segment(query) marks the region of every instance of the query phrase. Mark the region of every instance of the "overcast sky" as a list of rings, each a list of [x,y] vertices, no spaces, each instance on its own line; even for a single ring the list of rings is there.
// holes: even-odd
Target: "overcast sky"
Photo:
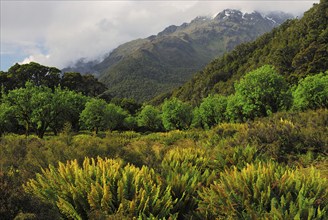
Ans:
[[[169,25],[180,25],[184,22],[189,22],[197,16],[213,16],[224,9],[231,8],[249,12],[254,10],[263,11],[279,10],[299,15],[313,6],[313,2],[318,4],[319,0],[277,1],[265,1],[261,0],[253,1],[214,1],[125,1],[65,1],[61,0],[53,1],[30,1],[1,0],[1,29],[0,36],[1,56],[0,69],[5,71],[16,62],[23,63],[34,61],[49,66],[54,66],[60,68],[66,67],[76,60],[83,57],[90,59],[99,58],[124,42],[139,38],[144,38],[159,32]]]

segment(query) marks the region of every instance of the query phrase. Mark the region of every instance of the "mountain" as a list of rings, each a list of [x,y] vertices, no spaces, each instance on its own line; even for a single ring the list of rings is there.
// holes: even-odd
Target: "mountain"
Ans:
[[[173,96],[185,101],[197,104],[205,97],[209,94],[217,93],[227,95],[232,94],[234,90],[233,84],[245,74],[257,68],[266,64],[273,65],[279,73],[287,79],[290,84],[293,84],[305,76],[322,72],[328,69],[328,5],[327,0],[321,0],[320,4],[316,4],[299,19],[290,20],[284,23],[270,32],[263,35],[253,42],[242,44],[238,46],[232,51],[219,58],[215,59],[202,70],[197,73],[193,78],[181,87],[170,93],[165,94],[154,99],[153,103],[160,102],[165,98]]]
[[[99,80],[109,88],[108,92],[117,97],[124,97],[133,98],[139,101],[143,101],[148,100],[164,92],[170,91],[186,82],[191,78],[193,74],[201,69],[209,62],[227,51],[231,51],[238,44],[251,41],[280,24],[285,20],[293,16],[280,12],[271,13],[267,15],[263,15],[258,12],[248,13],[243,13],[237,10],[227,9],[217,14],[214,18],[202,17],[197,17],[189,23],[184,23],[179,26],[171,25],[156,35],[143,39],[139,39],[123,44],[114,50],[101,62],[96,64],[88,63],[84,66],[78,63],[77,70],[84,70],[95,73],[99,75]],[[68,70],[74,70],[73,67]]]

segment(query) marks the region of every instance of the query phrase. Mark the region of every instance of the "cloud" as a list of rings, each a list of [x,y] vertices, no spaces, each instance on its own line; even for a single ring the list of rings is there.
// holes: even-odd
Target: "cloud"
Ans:
[[[226,8],[233,8],[247,11],[260,10],[258,11],[281,10],[298,15],[311,7],[316,1],[215,1],[210,1],[1,1],[1,59],[6,56],[17,54],[17,58],[24,56],[24,60],[16,60],[22,62],[35,61],[47,65],[62,68],[83,57],[89,60],[101,57],[123,43],[134,39],[141,38],[156,34],[169,25],[179,25],[201,15],[212,16]],[[1,62],[1,70],[7,65]]]

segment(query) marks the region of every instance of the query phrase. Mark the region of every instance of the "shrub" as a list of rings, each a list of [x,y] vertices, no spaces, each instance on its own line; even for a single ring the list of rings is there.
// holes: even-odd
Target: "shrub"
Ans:
[[[277,74],[273,67],[268,65],[264,66],[246,74],[239,82],[235,84],[235,89],[236,91],[235,96],[239,97],[242,104],[242,111],[244,116],[248,119],[253,119],[257,117],[261,117],[271,115],[271,114],[281,110],[285,110],[289,108],[291,103],[292,98],[290,93],[286,82],[282,76]]]
[[[307,76],[307,77],[300,81],[297,87],[293,93],[294,102],[293,103],[293,108],[297,110],[315,109],[320,108],[327,108],[328,106],[328,72],[327,70],[325,74],[321,73],[313,76]]]
[[[67,162],[66,164],[60,163],[58,169],[52,166],[48,169],[42,170],[42,174],[37,174],[35,179],[30,179],[24,187],[25,190],[43,199],[51,202],[57,206],[60,211],[66,218],[81,219],[86,219],[95,216],[102,216],[105,218],[110,218],[118,214],[131,218],[138,217],[144,219],[148,217],[160,218],[169,217],[174,204],[170,193],[171,187],[163,187],[163,184],[153,170],[146,167],[138,168],[132,165],[123,165],[121,160],[104,159],[98,158],[97,160],[86,158],[81,168],[76,160]]]
[[[138,121],[138,126],[143,127],[148,130],[151,131],[157,131],[162,130],[162,122],[160,114],[160,111],[154,107],[150,105],[144,105],[142,109],[138,116],[137,123]]]
[[[166,130],[171,130],[178,129],[182,130],[187,129],[191,125],[192,119],[192,110],[191,106],[175,98],[173,98],[173,99],[165,101],[162,107],[162,119],[163,125]]]
[[[320,178],[320,174],[313,169],[306,175],[299,170],[292,170],[289,168],[281,166],[276,163],[271,162],[266,164],[249,165],[240,171],[236,168],[232,170],[227,170],[221,174],[220,179],[208,188],[204,188],[200,195],[201,199],[199,205],[198,211],[204,219],[294,219],[325,219],[328,215],[328,202],[327,198],[328,194],[328,181],[324,178]]]
[[[227,106],[227,97],[223,96],[216,95],[212,96],[211,95],[204,99],[203,100],[199,107],[198,112],[200,116],[202,128],[208,129],[224,121],[225,119],[225,114]]]
[[[174,148],[167,153],[164,158],[161,165],[161,176],[166,179],[166,184],[172,188],[172,197],[178,200],[174,207],[174,211],[179,212],[179,218],[189,219],[197,207],[197,191],[203,186],[209,186],[215,177],[215,173],[212,168],[215,167],[214,161],[207,154],[205,150],[194,148],[186,148],[182,149],[178,148]]]
[[[309,151],[321,154],[327,154],[328,150],[327,146],[328,146],[327,128],[328,122],[328,110],[322,109],[323,110],[309,111],[302,113],[279,113],[269,118],[264,118],[248,124],[248,128],[246,131],[239,135],[239,139],[245,140],[252,145],[260,147],[265,152],[272,157],[281,161],[285,161],[294,157],[296,158],[299,154],[305,154]]]

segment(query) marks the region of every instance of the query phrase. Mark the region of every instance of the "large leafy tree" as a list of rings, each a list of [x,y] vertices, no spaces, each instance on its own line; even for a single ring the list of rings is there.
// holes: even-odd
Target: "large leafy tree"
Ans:
[[[85,108],[81,113],[80,116],[80,120],[83,125],[87,128],[93,131],[97,134],[99,130],[105,129],[107,124],[106,121],[106,110],[107,104],[105,100],[93,98],[86,103]]]
[[[106,116],[105,114],[106,124],[107,128],[111,130],[122,129],[124,128],[124,123],[125,119],[129,116],[128,112],[126,111],[122,108],[114,104],[111,103],[106,106]]]
[[[294,103],[293,104],[293,108],[298,110],[315,109],[322,107],[323,108],[327,108],[328,106],[328,71],[324,72],[326,73],[321,73],[313,76],[309,76],[299,82],[299,84],[293,93],[293,98]]]
[[[3,103],[4,103],[11,108],[14,115],[20,125],[24,126],[27,136],[31,130],[36,132],[38,136],[42,138],[47,129],[50,127],[56,132],[63,126],[64,121],[74,122],[75,114],[79,115],[80,111],[82,111],[80,106],[85,104],[84,97],[75,93],[57,88],[53,91],[49,87],[39,86],[35,86],[30,82],[26,82],[25,88],[21,88],[9,91],[6,95],[3,96]]]
[[[201,105],[199,107],[198,111],[200,118],[202,127],[206,128],[207,129],[225,120],[225,113],[227,105],[227,99],[225,96],[215,95],[210,95],[202,101]]]
[[[13,107],[11,106],[7,103],[0,103],[0,135],[5,132],[9,132],[14,131],[17,129],[17,121],[14,114]]]
[[[41,85],[49,87],[53,89],[54,89],[55,86],[58,86],[60,79],[60,70],[54,67],[50,67],[44,66],[34,62],[32,62],[28,64],[19,65],[21,64],[16,64],[9,69],[7,74],[9,75],[6,77],[12,81],[9,89],[24,87],[26,82],[29,81],[34,82],[32,83],[39,86]]]
[[[53,111],[52,113],[56,119],[51,122],[49,126],[55,134],[55,135],[63,128],[65,123],[70,123],[74,130],[79,130],[79,122],[80,114],[83,110],[87,101],[89,98],[79,93],[58,87],[55,90],[52,100]]]
[[[140,127],[143,127],[148,130],[153,131],[157,131],[162,129],[162,122],[160,112],[158,109],[151,105],[144,105],[140,113],[139,112],[137,120],[139,128]]]
[[[15,117],[19,123],[20,125],[24,126],[26,134],[27,136],[33,127],[32,113],[36,108],[35,103],[32,102],[32,97],[39,92],[38,87],[34,87],[30,82],[26,83],[26,88],[21,88],[10,91],[8,94],[3,95],[3,102],[9,104],[7,105],[12,106],[13,110],[15,113]]]
[[[253,119],[256,117],[268,116],[269,115],[280,110],[284,110],[289,108],[291,104],[292,97],[290,92],[289,92],[287,83],[282,76],[278,74],[272,66],[265,65],[245,75],[240,81],[241,82],[235,84],[235,89],[236,91],[235,96],[237,96],[241,102],[242,106],[242,111],[244,115],[247,119]]]
[[[173,99],[167,100],[165,101],[162,107],[162,119],[163,125],[166,130],[182,129],[187,129],[191,125],[192,119],[192,107],[188,104],[181,101],[175,98],[171,98]]]
[[[80,92],[84,95],[88,96],[95,97],[101,94],[107,90],[106,86],[98,81],[98,79],[94,77],[94,76],[90,74],[82,75],[80,73],[76,72],[65,72],[62,77],[60,83],[62,87],[71,90],[78,92]]]

